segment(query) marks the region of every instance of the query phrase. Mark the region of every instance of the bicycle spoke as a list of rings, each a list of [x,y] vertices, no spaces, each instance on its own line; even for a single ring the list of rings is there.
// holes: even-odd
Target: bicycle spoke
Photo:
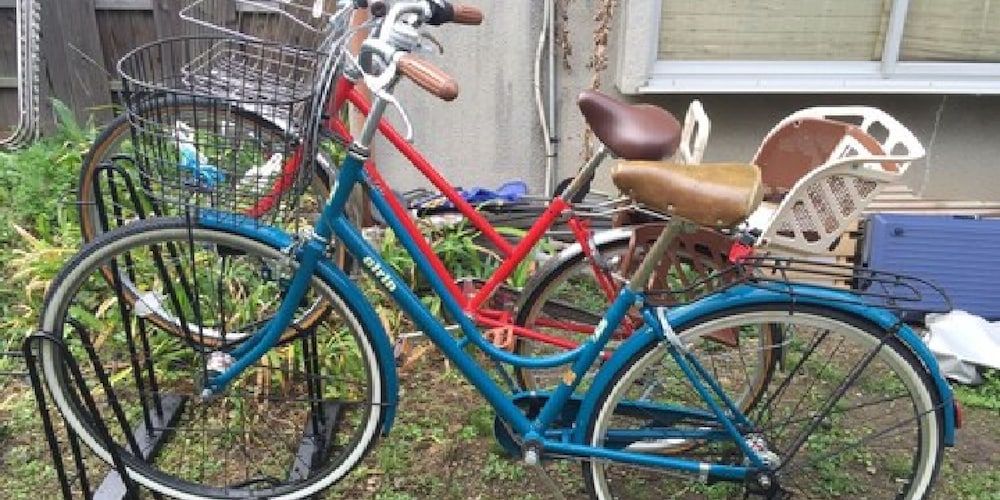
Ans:
[[[938,410],[938,408],[932,408],[877,432],[875,432],[857,441],[853,442],[814,458],[805,463],[788,462],[796,464],[790,467],[782,467],[782,469],[791,472],[797,469],[800,469],[806,465],[818,463],[822,459],[828,459],[836,457],[878,439],[891,435],[906,426],[917,422],[926,415]]]

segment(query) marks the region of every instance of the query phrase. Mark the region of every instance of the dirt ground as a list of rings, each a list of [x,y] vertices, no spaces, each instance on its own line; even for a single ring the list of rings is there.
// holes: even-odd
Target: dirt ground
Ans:
[[[324,498],[391,499],[541,499],[558,498],[553,488],[566,498],[585,498],[579,463],[566,461],[551,462],[545,467],[551,482],[540,476],[537,471],[507,457],[493,438],[493,412],[477,392],[433,351],[400,371],[402,390],[399,412],[391,434],[381,440],[364,461],[351,475],[326,494]],[[933,497],[941,499],[1000,499],[1000,412],[966,408],[963,428],[958,431],[958,446],[947,451]],[[0,467],[5,473],[0,481],[0,498],[58,498],[57,484],[41,439],[40,425],[32,415],[33,409],[26,405],[18,405],[17,411],[0,411],[0,423],[6,432],[0,432]],[[8,385],[6,403],[25,389]],[[40,439],[26,439],[30,434]]]
[[[492,431],[493,414],[483,398],[454,370],[450,370],[434,355],[400,373],[403,390],[396,426],[356,471],[326,498],[402,499],[411,498],[507,500],[525,498],[545,499],[558,497],[537,472],[509,458],[495,442]],[[1000,499],[1000,412],[965,408],[963,429],[959,429],[957,446],[948,450],[933,494],[933,498]],[[579,463],[560,461],[545,466],[549,477],[565,498],[586,498]]]

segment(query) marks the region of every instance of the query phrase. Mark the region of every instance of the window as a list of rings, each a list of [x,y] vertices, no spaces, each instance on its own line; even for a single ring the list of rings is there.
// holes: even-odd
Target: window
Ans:
[[[1000,93],[1000,3],[989,0],[630,0],[625,4],[619,59],[619,87],[627,93],[696,92],[781,92]]]

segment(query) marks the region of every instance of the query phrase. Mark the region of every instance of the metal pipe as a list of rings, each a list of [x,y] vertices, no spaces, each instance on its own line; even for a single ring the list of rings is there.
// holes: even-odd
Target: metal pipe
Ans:
[[[548,41],[549,62],[548,67],[549,86],[548,99],[548,115],[549,131],[546,169],[549,185],[555,187],[558,182],[557,176],[558,138],[557,105],[556,90],[557,78],[555,54],[555,45],[556,7],[555,0],[547,0],[550,4],[550,12],[548,28],[549,32]],[[552,196],[554,192],[548,191],[546,196]]]
[[[553,4],[551,0],[546,0],[543,6],[542,24],[535,53],[533,83],[534,96],[544,143],[546,162],[544,188],[546,197],[550,197],[554,190],[552,161],[551,163],[552,151],[550,139],[549,124],[542,93],[541,82],[541,62],[548,32],[548,27],[551,23]]]
[[[39,6],[36,0],[18,0],[15,5],[17,57],[18,103],[18,122],[8,137],[0,138],[0,148],[13,149],[26,145],[37,137],[38,95],[38,52]]]

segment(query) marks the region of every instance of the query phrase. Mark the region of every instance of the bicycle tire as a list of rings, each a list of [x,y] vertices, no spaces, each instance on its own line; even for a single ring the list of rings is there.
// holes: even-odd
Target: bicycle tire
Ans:
[[[212,229],[189,226],[183,218],[154,218],[129,224],[98,236],[66,264],[47,294],[39,328],[66,344],[87,379],[82,389],[68,379],[63,352],[48,342],[39,354],[44,379],[58,409],[83,442],[107,463],[112,459],[93,423],[97,420],[114,429],[115,449],[129,471],[130,477],[149,489],[177,498],[227,498],[251,496],[274,498],[303,498],[320,491],[343,477],[362,459],[380,435],[386,387],[371,337],[351,308],[319,276],[313,278],[311,293],[322,294],[328,310],[324,319],[312,328],[324,328],[325,357],[318,359],[320,332],[310,333],[317,346],[315,366],[297,358],[286,367],[268,359],[243,373],[218,400],[199,401],[195,378],[204,368],[205,347],[196,342],[181,345],[171,333],[157,331],[154,324],[141,328],[149,343],[130,340],[141,318],[130,304],[123,310],[94,308],[95,303],[110,303],[118,293],[108,285],[101,269],[126,263],[137,283],[159,283],[160,276],[154,271],[147,282],[137,274],[148,268],[140,258],[169,242],[190,242],[188,249],[201,265],[214,252],[225,265],[199,267],[236,286],[262,275],[258,287],[264,291],[281,277],[259,270],[266,263],[285,263],[281,250],[243,236]],[[276,484],[289,480],[285,469],[297,464],[294,454],[290,463],[280,452],[293,453],[316,403],[337,402],[339,398],[349,400],[338,404],[337,429],[345,433],[320,447],[323,466],[292,484]],[[138,429],[155,395],[187,398],[183,413],[169,429],[175,437],[164,444],[155,462],[145,460],[130,448],[122,428]],[[69,318],[89,316],[103,332],[123,332],[126,341],[107,336],[101,342],[68,327]],[[79,399],[83,390],[98,399],[104,415],[92,416]],[[251,319],[239,318],[242,323],[272,313],[273,304],[253,304]],[[103,385],[100,374],[124,365],[133,368],[117,371],[112,385]],[[116,421],[115,401],[128,422]],[[215,305],[225,323],[227,305]],[[234,296],[224,300],[237,305],[247,299]],[[239,467],[245,468],[240,481],[231,481],[229,475],[239,475]],[[323,388],[303,395],[303,385]],[[189,445],[201,437],[201,451]],[[204,311],[214,297],[205,295]],[[292,273],[296,264],[290,263],[285,273]],[[133,344],[144,353],[136,356]],[[212,466],[223,471],[211,475]],[[231,317],[239,316],[234,305]]]
[[[784,346],[787,365],[782,370],[789,378],[771,382],[768,397],[754,413],[767,420],[754,421],[769,449],[775,450],[774,458],[784,490],[804,498],[827,498],[836,496],[918,498],[927,496],[941,463],[944,426],[940,397],[925,367],[903,343],[890,332],[862,318],[827,307],[786,303],[736,307],[702,317],[677,328],[682,337],[708,332],[720,325],[779,323],[815,328],[818,333],[802,352],[794,337]],[[649,384],[648,368],[658,366],[665,349],[664,343],[651,343],[632,357],[606,386],[587,429],[586,442],[592,445],[606,445],[611,420],[618,426],[635,419],[637,425],[651,417],[632,410],[619,411],[618,406],[639,383]],[[647,494],[680,495],[709,494],[700,488],[732,488],[733,482],[706,487],[696,475],[687,476],[686,483],[669,482],[678,476],[628,467],[608,472],[613,463],[583,462],[583,474],[591,498],[627,497],[630,483]],[[874,448],[847,454],[851,446],[863,444],[867,438],[891,438],[900,428],[898,423],[860,437],[836,424],[856,424],[863,432],[906,410],[906,401],[895,405],[896,399],[869,395],[896,390],[906,390],[914,409],[915,452],[909,465],[904,457],[886,456],[894,443],[882,441]],[[856,356],[863,359],[867,351],[855,347],[878,347],[871,364],[863,365],[861,375],[825,414],[800,406],[807,399],[822,407],[814,393],[837,385],[823,376],[836,374],[843,363],[831,364],[835,356]],[[840,332],[840,342],[831,352],[831,359],[816,370],[812,357],[826,340],[837,338],[832,332]],[[788,392],[792,375],[816,371],[819,387],[815,381],[801,393]],[[795,440],[784,434],[790,425],[801,424],[805,439],[803,447],[792,450]],[[699,442],[702,455],[692,454],[693,459],[712,463],[711,456],[725,456],[724,452]],[[779,411],[779,404],[789,395],[797,400],[791,411]],[[899,375],[900,381],[886,381],[878,367],[888,368],[887,373]],[[642,442],[622,445],[637,450],[656,447]],[[839,351],[846,339],[855,339],[859,345]],[[791,482],[793,471],[804,471],[805,479]],[[740,493],[724,489],[712,492],[713,497]],[[823,415],[811,431],[810,418]],[[805,456],[813,459],[809,462],[795,461]],[[747,463],[737,455],[733,463]],[[899,478],[909,470],[913,478]],[[778,427],[772,419],[785,418]],[[837,394],[836,388],[828,394],[831,399]],[[826,453],[829,461],[817,462]],[[889,407],[874,407],[881,402]],[[852,472],[859,477],[844,477]],[[791,450],[791,457],[781,455]],[[657,489],[657,481],[665,482]]]

